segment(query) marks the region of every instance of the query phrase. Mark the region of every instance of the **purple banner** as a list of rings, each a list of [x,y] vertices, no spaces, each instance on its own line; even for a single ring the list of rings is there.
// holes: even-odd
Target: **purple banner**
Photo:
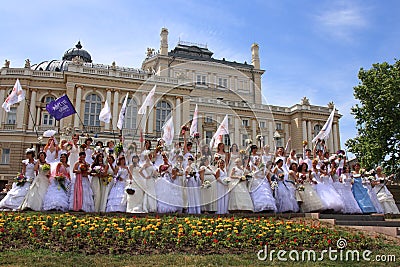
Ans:
[[[67,95],[63,95],[63,96],[55,100],[50,102],[46,105],[46,109],[49,113],[51,115],[57,120],[58,120],[76,113],[76,111],[74,107],[69,99]]]

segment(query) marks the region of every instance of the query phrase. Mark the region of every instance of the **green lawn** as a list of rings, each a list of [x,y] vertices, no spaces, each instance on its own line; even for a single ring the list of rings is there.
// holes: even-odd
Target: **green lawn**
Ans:
[[[368,262],[362,261],[358,262],[334,262],[327,259],[322,262],[281,262],[277,260],[273,262],[267,261],[259,261],[256,254],[228,255],[230,254],[218,255],[205,255],[201,256],[197,255],[179,254],[149,255],[87,255],[76,253],[63,253],[53,252],[49,250],[38,250],[34,251],[30,250],[8,251],[0,253],[0,266],[28,266],[32,267],[37,266],[45,267],[50,266],[108,266],[106,267],[116,266],[194,266],[198,267],[203,266],[369,266],[400,266],[400,247],[392,245],[384,248],[378,254],[392,255],[396,255],[398,258],[397,262],[387,263]]]

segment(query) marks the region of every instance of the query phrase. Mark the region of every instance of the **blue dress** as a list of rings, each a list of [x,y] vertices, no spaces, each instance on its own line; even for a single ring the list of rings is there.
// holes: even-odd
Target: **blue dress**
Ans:
[[[283,178],[279,178],[279,175],[282,174],[287,177],[287,173],[285,173],[283,169],[278,169],[278,171],[276,175],[277,177],[278,187],[277,187],[275,195],[277,210],[282,213],[285,212],[297,212],[299,211],[299,207],[296,199],[294,190],[292,190],[291,185],[291,183]]]
[[[376,213],[376,210],[369,196],[368,191],[363,185],[362,183],[362,179],[360,175],[355,174],[353,177],[354,177],[354,183],[352,187],[352,192],[359,206],[363,213]]]

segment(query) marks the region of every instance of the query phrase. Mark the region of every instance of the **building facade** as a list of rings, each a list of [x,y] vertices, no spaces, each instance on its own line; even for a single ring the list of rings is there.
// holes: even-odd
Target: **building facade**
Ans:
[[[257,44],[251,45],[251,64],[234,62],[223,59],[214,59],[210,50],[204,45],[180,42],[170,51],[168,44],[168,29],[162,28],[160,36],[160,46],[158,51],[148,48],[147,55],[140,68],[119,67],[114,62],[110,65],[93,63],[90,53],[83,48],[80,42],[73,48],[67,50],[61,60],[46,61],[32,65],[27,59],[24,68],[12,68],[8,60],[0,70],[0,101],[4,101],[12,89],[16,79],[20,80],[21,85],[26,94],[25,100],[13,105],[10,112],[0,111],[0,180],[4,183],[15,176],[16,172],[20,171],[26,148],[39,145],[43,132],[49,129],[56,129],[60,138],[69,139],[73,133],[88,134],[96,140],[113,140],[120,133],[116,126],[120,109],[128,92],[128,107],[122,132],[126,142],[134,141],[138,142],[140,129],[150,138],[154,139],[161,136],[163,123],[172,115],[174,119],[175,137],[177,141],[182,124],[190,124],[196,105],[198,106],[198,128],[201,144],[209,144],[211,138],[223,118],[228,114],[229,122],[229,136],[224,137],[224,142],[228,145],[235,143],[242,147],[246,146],[245,139],[252,139],[257,145],[284,146],[290,137],[291,141],[289,147],[301,153],[302,141],[306,140],[309,144],[325,123],[334,106],[331,102],[327,107],[311,105],[305,96],[300,103],[287,107],[266,105],[262,95],[261,81],[264,71],[260,67],[259,48]],[[68,96],[78,113],[57,121],[46,111],[46,104],[64,94]],[[339,120],[341,116],[336,111],[331,134],[327,143],[328,150],[333,152],[340,148]],[[137,111],[154,85],[156,85],[154,106],[148,109],[145,115],[138,115]],[[112,119],[109,124],[99,121],[99,114],[106,100],[110,105]],[[263,136],[262,141],[256,143],[256,136]]]

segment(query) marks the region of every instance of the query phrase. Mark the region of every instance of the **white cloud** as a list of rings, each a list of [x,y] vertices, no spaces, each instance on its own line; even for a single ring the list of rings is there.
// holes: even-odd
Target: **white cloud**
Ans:
[[[368,25],[368,21],[366,16],[368,8],[358,6],[353,3],[351,4],[347,3],[337,6],[331,7],[315,16],[316,22],[318,23],[317,28],[320,31],[325,35],[343,41],[351,42],[354,38],[354,35],[357,31],[367,27]]]

